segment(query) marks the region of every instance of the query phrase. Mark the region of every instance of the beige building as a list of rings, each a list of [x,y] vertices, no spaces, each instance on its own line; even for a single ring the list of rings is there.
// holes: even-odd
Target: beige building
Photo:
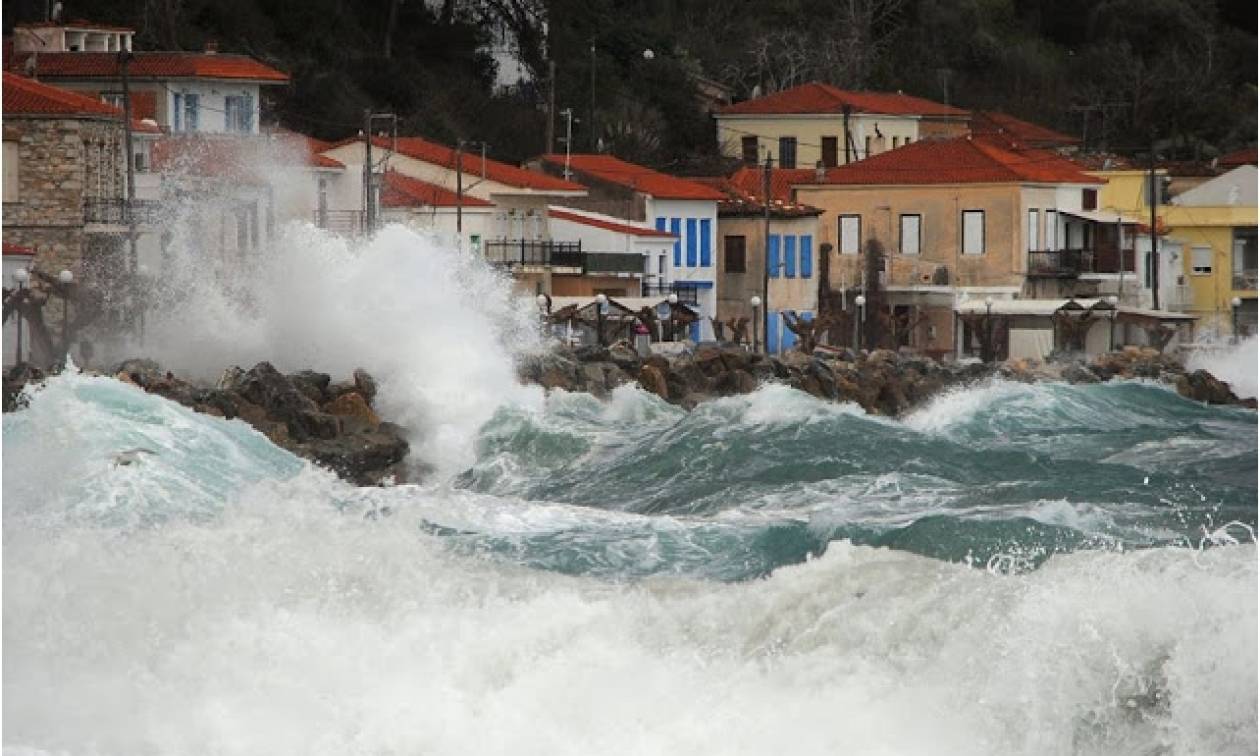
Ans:
[[[970,115],[967,111],[901,93],[849,92],[821,83],[813,82],[722,108],[715,114],[718,143],[723,154],[750,163],[764,162],[767,151],[778,166],[785,168],[812,168],[820,163],[825,167],[843,165],[926,139],[950,138],[968,133]]]

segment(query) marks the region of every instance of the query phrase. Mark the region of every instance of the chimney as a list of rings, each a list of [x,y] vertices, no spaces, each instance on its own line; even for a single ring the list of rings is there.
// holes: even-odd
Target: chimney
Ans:
[[[218,50],[218,44],[217,40],[210,39],[206,42],[204,49],[205,54],[210,55],[217,54]]]
[[[826,168],[822,160],[816,161],[815,174],[815,178],[818,183],[823,183],[826,179]]]

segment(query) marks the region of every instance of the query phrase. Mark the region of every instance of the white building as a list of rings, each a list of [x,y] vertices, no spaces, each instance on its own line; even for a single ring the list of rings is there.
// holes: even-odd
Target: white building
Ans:
[[[258,134],[263,87],[288,84],[289,76],[246,55],[220,53],[212,42],[201,52],[132,52],[127,70],[134,119],[152,119],[166,132]],[[117,106],[122,107],[122,71],[119,50],[131,51],[133,29],[86,23],[47,23],[15,26],[13,45],[5,54],[5,70],[34,76],[44,83],[97,96]]]

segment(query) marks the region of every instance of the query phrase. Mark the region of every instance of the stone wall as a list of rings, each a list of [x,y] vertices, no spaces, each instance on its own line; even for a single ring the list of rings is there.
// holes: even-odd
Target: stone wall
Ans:
[[[121,122],[94,118],[34,118],[6,117],[5,140],[19,143],[18,196],[16,201],[5,202],[3,208],[4,238],[7,242],[34,247],[37,253],[34,263],[38,268],[55,274],[63,268],[78,272],[87,247],[84,218],[84,202],[86,198],[120,199],[125,196],[124,134]]]

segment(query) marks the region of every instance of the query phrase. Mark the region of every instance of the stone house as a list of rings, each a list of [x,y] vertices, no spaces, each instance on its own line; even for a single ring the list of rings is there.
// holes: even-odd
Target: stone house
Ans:
[[[742,159],[746,164],[760,163],[768,151],[778,167],[791,168],[833,167],[860,160],[922,140],[948,138],[968,134],[969,111],[901,93],[845,91],[819,82],[812,82],[724,107],[715,112],[719,148],[725,156]]]

